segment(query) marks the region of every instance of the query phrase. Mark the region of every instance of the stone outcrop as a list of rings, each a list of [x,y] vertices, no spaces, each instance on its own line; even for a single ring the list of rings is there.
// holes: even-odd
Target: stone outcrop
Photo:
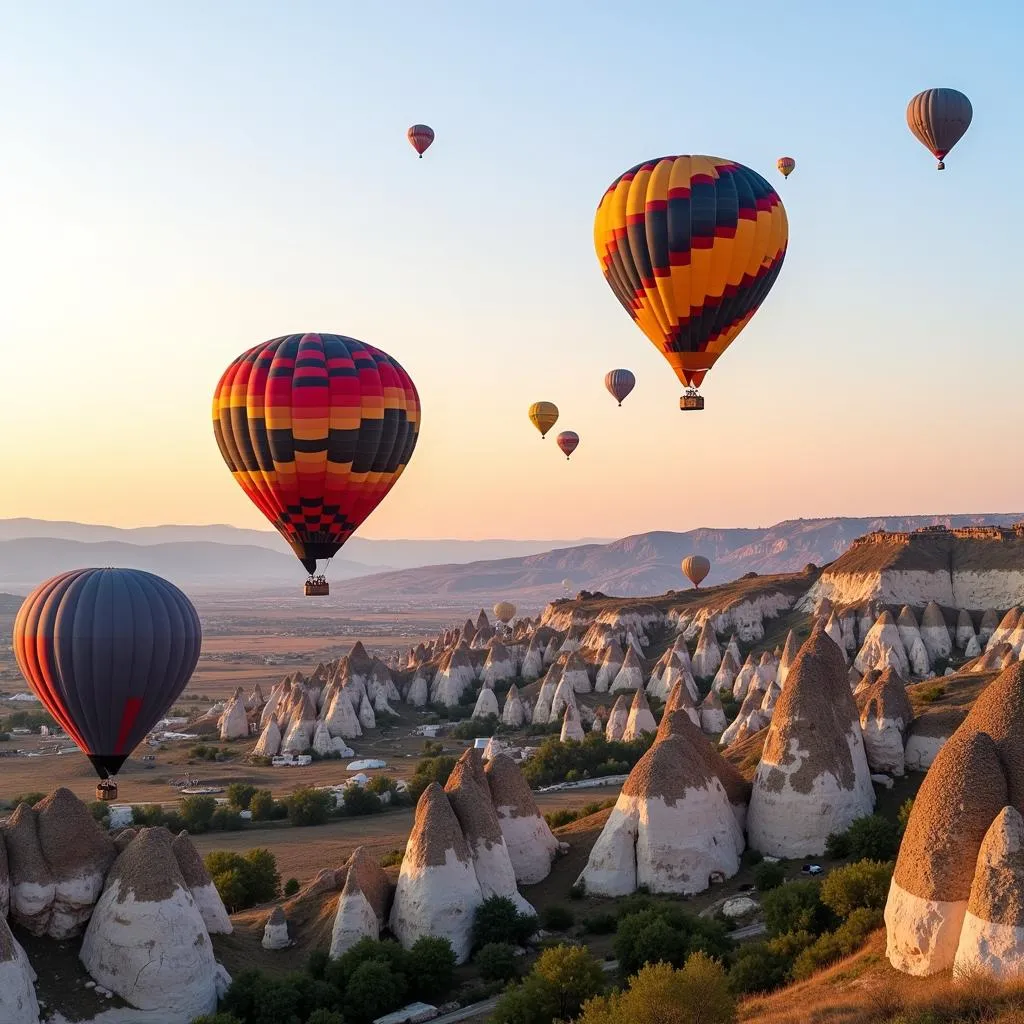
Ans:
[[[339,897],[332,930],[330,957],[336,959],[363,938],[378,939],[387,917],[390,883],[380,863],[361,845],[351,855],[345,867],[345,882]]]
[[[518,688],[513,684],[507,692],[504,705],[501,712],[501,720],[504,725],[514,729],[523,726],[527,720],[525,706],[519,694]]]
[[[532,884],[542,881],[550,873],[552,861],[559,851],[559,844],[539,811],[531,791],[517,764],[504,754],[500,754],[489,761],[485,770],[489,789],[517,882],[521,884]]]
[[[560,742],[572,741],[582,742],[585,736],[578,708],[574,705],[567,705],[564,710],[562,725],[560,735]]]
[[[624,659],[623,651],[617,641],[613,640],[605,647],[596,675],[595,686],[595,692],[608,692],[615,679],[622,667]]]
[[[3,838],[6,846],[10,883],[10,914],[13,921],[31,934],[38,936],[44,935],[49,925],[55,897],[55,882],[41,849],[38,832],[38,815],[30,805],[22,803],[12,813],[3,827]]]
[[[840,653],[819,620],[797,656],[775,710],[755,776],[747,822],[750,845],[764,854],[787,858],[823,853],[828,835],[844,831],[855,818],[872,813],[874,797],[857,710],[847,682],[846,666]]]
[[[171,846],[177,865],[199,911],[209,934],[232,934],[233,927],[221,897],[214,884],[197,849],[193,843],[187,831],[181,831],[172,841]]]
[[[622,666],[611,685],[610,692],[614,693],[626,690],[638,690],[643,688],[644,682],[644,674],[642,664],[634,648],[628,647],[623,660]]]
[[[500,713],[498,702],[494,690],[484,686],[480,691],[471,716],[474,719],[483,719],[491,716],[498,717]]]
[[[871,684],[858,692],[857,699],[861,709],[860,720],[868,764],[872,772],[903,776],[905,769],[904,746],[914,715],[903,681],[894,669],[888,668]]]
[[[107,876],[105,886],[91,918],[80,951],[80,959],[97,984],[113,992],[140,1010],[160,1010],[168,1024],[191,1021],[194,1017],[214,1012],[223,971],[216,963],[206,926],[173,855],[171,835],[164,828],[144,828],[118,857]]]
[[[703,732],[712,735],[721,734],[727,727],[727,720],[721,700],[716,689],[712,687],[699,706],[698,710],[699,718],[699,724]]]
[[[254,756],[265,757],[272,757],[278,755],[282,741],[281,732],[275,719],[271,717],[264,728],[252,752]]]
[[[894,666],[903,678],[909,678],[910,674],[909,662],[898,627],[888,611],[884,611],[870,628],[854,661],[854,667],[863,673],[870,669],[882,670],[888,665]]]
[[[605,730],[606,739],[610,741],[621,741],[629,718],[630,706],[630,699],[624,692],[616,700],[609,714]]]
[[[429,935],[448,939],[459,963],[467,961],[471,950],[471,932],[475,911],[483,899],[469,847],[445,792],[438,784],[432,783],[425,789],[418,802],[413,828],[406,847],[390,917],[390,929],[404,947],[409,948],[420,936]]]
[[[627,721],[621,737],[623,741],[629,741],[639,738],[644,732],[655,732],[658,727],[643,690],[638,688],[635,694],[629,710]]]
[[[692,674],[699,679],[709,679],[713,678],[721,664],[722,654],[715,632],[709,621],[705,621],[700,633],[696,648],[692,660]]]
[[[8,926],[5,916],[0,915],[0,1019],[6,1024],[40,1024],[39,1008],[34,986],[36,976],[23,949],[15,939]]]
[[[922,640],[932,663],[940,659],[948,658],[952,652],[952,641],[941,608],[933,599],[926,606],[922,615],[920,632]]]
[[[481,678],[484,686],[492,688],[501,683],[510,681],[516,677],[515,662],[506,647],[499,641],[493,641],[490,647],[483,668]]]
[[[219,734],[222,742],[249,737],[249,728],[245,702],[242,688],[237,688],[233,697],[226,702],[218,723]]]
[[[578,651],[574,651],[568,655],[563,668],[562,678],[565,685],[570,686],[576,694],[585,694],[591,692],[591,684],[586,663]]]
[[[269,951],[276,951],[288,948],[292,943],[289,933],[287,917],[281,907],[275,907],[269,916],[265,924],[261,944],[262,948]]]
[[[65,940],[79,934],[84,928],[102,891],[106,875],[117,854],[111,838],[98,826],[85,804],[69,790],[63,787],[55,790],[35,806],[39,844],[54,886],[54,896],[46,933],[56,940]]]

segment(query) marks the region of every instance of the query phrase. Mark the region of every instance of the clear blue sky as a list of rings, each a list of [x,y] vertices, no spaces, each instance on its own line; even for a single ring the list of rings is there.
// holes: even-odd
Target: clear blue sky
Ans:
[[[0,7],[0,333],[4,371],[0,434],[16,441],[3,449],[0,513],[133,524],[218,521],[262,525],[220,462],[209,424],[210,394],[223,367],[244,348],[287,331],[322,330],[351,334],[393,353],[417,380],[424,408],[420,446],[406,475],[361,532],[367,536],[602,536],[704,525],[756,525],[801,515],[1020,509],[1020,239],[1024,235],[1022,9],[1011,2],[728,3],[482,2],[33,2]],[[729,157],[758,169],[777,185],[790,217],[790,248],[779,280],[761,311],[707,380],[705,414],[681,415],[674,375],[616,302],[598,270],[591,234],[594,205],[615,175],[646,157],[689,152]],[[904,108],[913,93],[936,84],[963,89],[974,103],[974,122],[941,173],[905,127]],[[537,398],[553,399],[583,442],[569,465],[529,427],[524,410]],[[603,374],[615,365],[634,369],[639,386],[621,410],[602,389]],[[438,141],[420,162],[403,135],[416,120],[433,125]],[[779,154],[795,156],[798,170],[784,183],[773,167]]]

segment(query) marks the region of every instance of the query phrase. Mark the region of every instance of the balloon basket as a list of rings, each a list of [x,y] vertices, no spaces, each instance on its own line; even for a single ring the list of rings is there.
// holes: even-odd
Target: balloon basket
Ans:
[[[696,391],[688,391],[681,397],[679,402],[680,410],[685,411],[698,411],[703,410],[705,405],[703,396],[699,395]]]
[[[109,780],[105,780],[96,785],[95,795],[97,800],[104,802],[112,802],[118,798],[118,788],[116,784]]]
[[[330,591],[328,582],[321,577],[308,579],[304,586],[304,595],[307,597],[320,597],[329,596]]]

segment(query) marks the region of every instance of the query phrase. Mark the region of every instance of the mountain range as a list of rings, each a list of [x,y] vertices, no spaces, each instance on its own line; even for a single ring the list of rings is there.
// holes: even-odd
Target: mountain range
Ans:
[[[1024,513],[805,519],[785,521],[766,528],[698,529],[685,532],[655,531],[612,541],[559,541],[351,540],[330,567],[330,578],[346,582],[330,600],[332,604],[489,605],[499,598],[512,599],[526,608],[538,606],[566,591],[561,582],[568,577],[572,591],[586,589],[624,596],[655,594],[687,586],[678,566],[685,554],[703,554],[713,562],[706,586],[751,573],[796,572],[809,562],[822,565],[842,555],[854,538],[875,529],[909,530],[928,525],[959,526],[985,524],[1008,525],[1024,517]],[[293,590],[301,570],[276,533],[225,526],[161,526],[129,530],[97,525],[24,519],[0,520],[0,588],[25,592],[41,580],[72,566],[115,565],[144,569],[163,575],[185,588]]]

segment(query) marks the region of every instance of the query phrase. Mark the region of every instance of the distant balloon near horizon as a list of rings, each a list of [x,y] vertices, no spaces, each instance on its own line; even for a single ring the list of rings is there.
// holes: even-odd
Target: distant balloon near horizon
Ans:
[[[510,602],[502,601],[495,604],[493,608],[493,613],[496,619],[504,624],[508,624],[514,617],[516,613],[516,606]]]
[[[388,354],[349,336],[309,333],[282,336],[251,348],[232,361],[216,386],[212,407],[214,435],[224,461],[244,493],[280,533],[311,577],[316,573],[318,560],[330,560],[390,492],[411,459],[419,435],[420,405],[416,386],[401,365]],[[327,582],[310,580],[310,586],[326,588]]]
[[[788,178],[795,168],[797,162],[791,157],[780,157],[777,162],[777,168],[782,174],[784,178]]]
[[[907,124],[912,134],[938,159],[937,170],[945,169],[944,158],[964,135],[971,123],[973,116],[973,109],[969,98],[958,90],[950,88],[932,88],[915,95],[909,102],[906,113]]]
[[[706,557],[698,555],[692,555],[684,558],[681,563],[682,571],[693,584],[695,589],[699,587],[701,582],[706,578],[710,571],[711,563]]]
[[[571,455],[577,448],[580,440],[578,434],[573,431],[569,430],[561,432],[557,435],[556,442],[561,451],[565,454],[568,462]]]
[[[603,275],[621,305],[659,351],[688,390],[680,400],[680,409],[702,409],[704,400],[694,390],[753,317],[773,285],[784,261],[788,239],[787,217],[780,196],[762,176],[739,163],[715,157],[680,155],[652,159],[623,173],[608,187],[597,208],[594,224],[594,244]]]
[[[571,590],[574,586],[574,581],[570,578],[566,578],[561,581],[562,587],[567,590]]]
[[[89,759],[101,780],[116,774],[133,750],[157,724],[185,688],[199,660],[202,632],[199,617],[189,598],[169,581],[150,573],[135,569],[89,568],[61,573],[40,584],[24,601],[15,620],[12,643],[20,670],[41,703]]]
[[[416,151],[421,160],[424,153],[431,145],[435,138],[435,134],[433,130],[430,126],[423,124],[414,124],[407,131],[407,139]]]
[[[615,399],[620,407],[623,401],[633,390],[636,382],[634,374],[629,369],[615,369],[606,374],[604,383],[606,388]]]
[[[543,440],[559,418],[559,410],[555,404],[547,401],[537,401],[530,406],[528,414],[530,420],[540,433]]]

